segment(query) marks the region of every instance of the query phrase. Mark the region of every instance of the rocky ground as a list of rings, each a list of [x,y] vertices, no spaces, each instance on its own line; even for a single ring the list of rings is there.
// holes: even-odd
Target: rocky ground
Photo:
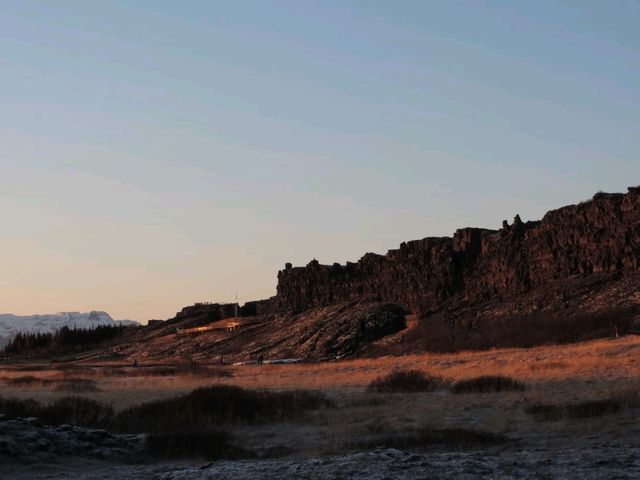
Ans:
[[[141,465],[73,464],[41,466],[14,466],[5,468],[3,477],[8,480],[27,479],[65,479],[100,480],[130,478],[157,480],[174,480],[307,479],[311,480],[358,479],[382,480],[387,479],[475,479],[480,478],[503,479],[535,479],[548,478],[571,479],[632,479],[640,477],[640,449],[613,445],[601,445],[588,448],[574,448],[550,451],[544,448],[520,449],[487,452],[415,453],[393,449],[385,449],[326,458],[298,460],[224,461],[209,464]]]
[[[61,461],[70,458],[99,459],[113,461],[128,461],[139,458],[144,448],[144,435],[114,435],[104,430],[81,428],[69,425],[51,426],[44,426],[35,418],[24,418],[8,419],[0,414],[0,464],[19,464],[30,465]]]
[[[50,380],[58,378],[92,378],[100,389],[83,395],[121,409],[145,401],[169,398],[205,385],[228,384],[254,389],[281,390],[304,388],[325,392],[337,406],[312,412],[296,421],[233,426],[234,443],[255,453],[259,459],[227,460],[208,463],[203,460],[152,462],[144,454],[144,437],[137,435],[114,435],[105,431],[67,426],[45,427],[33,419],[0,419],[0,480],[61,479],[99,480],[127,478],[156,480],[227,479],[419,479],[512,478],[607,479],[640,478],[640,406],[638,402],[640,337],[628,337],[587,342],[583,344],[448,354],[426,354],[285,365],[246,365],[225,367],[226,376],[197,376],[176,369],[171,376],[154,374],[154,368],[80,365],[59,370],[59,365],[23,364],[3,367],[0,378],[7,380],[29,375]],[[454,394],[448,390],[409,394],[368,392],[366,387],[370,381],[398,369],[418,369],[456,382],[483,374],[510,376],[526,383],[526,391],[490,393]],[[422,427],[471,429],[505,435],[507,443],[468,448],[429,446],[410,448],[385,440]],[[527,412],[527,406],[538,403],[566,405],[581,401],[614,398],[624,393],[629,400],[622,410],[590,418],[568,418],[558,421],[543,421]],[[19,386],[4,383],[2,396],[50,402],[67,395],[37,383]],[[370,438],[386,438],[371,443]],[[268,455],[287,455],[268,459]]]
[[[505,446],[488,448],[481,451],[404,451],[390,448],[318,458],[300,458],[222,461],[207,463],[193,461],[185,463],[148,463],[144,454],[144,438],[139,435],[113,435],[105,431],[68,426],[50,427],[40,425],[36,419],[0,419],[0,477],[7,480],[32,479],[61,479],[100,480],[130,478],[156,480],[188,480],[297,479],[321,480],[338,479],[416,479],[531,479],[550,478],[573,479],[627,479],[640,478],[640,439],[623,438],[619,441],[603,438],[598,434],[564,445],[540,439],[526,444],[516,441]]]

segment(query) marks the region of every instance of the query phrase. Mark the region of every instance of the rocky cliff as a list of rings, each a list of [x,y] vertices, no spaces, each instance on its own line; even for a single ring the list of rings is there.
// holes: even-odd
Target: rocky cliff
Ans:
[[[640,330],[640,188],[630,188],[627,194],[596,194],[591,200],[549,212],[539,221],[524,222],[518,217],[498,230],[463,228],[450,237],[430,238],[407,242],[383,255],[368,253],[355,263],[323,265],[314,260],[302,268],[288,264],[278,274],[277,295],[267,300],[246,303],[243,307],[232,304],[198,304],[182,309],[175,318],[139,332],[140,337],[120,352],[139,359],[166,358],[188,355],[202,361],[217,355],[229,361],[294,357],[312,359],[350,355],[378,355],[424,351],[449,351],[503,347],[525,347],[548,343],[566,343]],[[221,328],[189,336],[176,336],[176,327],[194,327],[234,316],[242,316],[241,327],[229,332]]]
[[[311,308],[361,298],[397,304],[407,311],[427,315],[456,306],[506,299],[528,292],[551,282],[570,277],[635,272],[640,271],[640,186],[621,194],[598,193],[591,200],[549,212],[539,221],[523,222],[517,215],[512,224],[504,221],[501,230],[470,228],[459,229],[452,237],[430,238],[402,243],[399,249],[389,251],[386,255],[366,254],[356,263],[322,265],[314,260],[304,267],[292,267],[289,263],[278,275],[277,296],[272,300],[275,310],[298,313]]]

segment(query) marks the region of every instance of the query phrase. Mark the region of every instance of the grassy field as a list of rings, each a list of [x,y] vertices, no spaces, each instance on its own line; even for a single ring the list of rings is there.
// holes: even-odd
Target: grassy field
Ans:
[[[199,365],[196,369],[179,365],[82,364],[31,364],[5,365],[1,367],[2,396],[37,400],[46,404],[69,395],[78,395],[110,405],[117,411],[145,402],[173,398],[204,386],[233,385],[252,390],[284,391],[301,389],[322,392],[333,405],[312,410],[294,418],[273,422],[233,425],[232,432],[242,446],[263,453],[310,456],[379,445],[423,447],[457,442],[486,443],[485,448],[506,448],[503,442],[490,442],[491,435],[507,437],[509,446],[558,445],[597,441],[637,442],[640,437],[637,420],[640,385],[640,336],[620,338],[570,345],[447,354],[427,354],[369,359],[353,359],[323,363],[276,365],[243,365],[239,366]],[[372,381],[399,371],[412,371],[440,378],[436,387],[417,393],[374,392],[367,388]],[[456,383],[483,376],[504,376],[518,381],[517,388],[507,391],[480,393],[472,391],[454,394]]]

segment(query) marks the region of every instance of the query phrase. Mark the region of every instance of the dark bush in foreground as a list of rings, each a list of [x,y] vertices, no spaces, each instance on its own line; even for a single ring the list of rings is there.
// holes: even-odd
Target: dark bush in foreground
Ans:
[[[0,412],[12,417],[38,417],[42,423],[50,425],[70,424],[87,427],[104,428],[117,432],[138,433],[179,433],[217,429],[220,424],[245,424],[287,420],[297,417],[305,411],[332,405],[322,394],[306,391],[274,392],[245,390],[239,387],[227,386],[214,386],[195,390],[185,395],[170,399],[153,401],[134,406],[117,413],[109,406],[91,399],[80,397],[66,397],[46,405],[31,399],[24,400],[0,397]]]
[[[80,397],[66,397],[47,405],[31,399],[23,400],[0,397],[0,412],[12,417],[38,417],[43,424],[52,425],[70,424],[79,426],[99,428],[109,427],[114,415],[113,408],[91,399]]]
[[[38,417],[41,415],[43,406],[40,402],[32,399],[21,399],[0,397],[0,413],[4,414],[10,417]]]
[[[471,379],[458,381],[451,387],[451,392],[455,394],[468,393],[486,393],[508,391],[524,391],[526,387],[524,383],[509,377],[499,376],[481,376]]]
[[[426,392],[435,390],[444,386],[445,382],[441,377],[428,375],[418,370],[404,370],[394,372],[382,377],[378,377],[369,384],[368,390],[381,393],[390,392]]]
[[[543,421],[556,421],[567,418],[573,419],[590,418],[603,416],[618,413],[623,409],[624,405],[622,399],[613,398],[608,399],[594,400],[568,404],[535,404],[527,407],[525,411]]]
[[[112,407],[91,399],[80,397],[65,397],[43,408],[43,412],[40,416],[41,421],[46,424],[56,424],[65,423],[82,426],[91,427],[107,427],[115,412]]]
[[[478,430],[452,428],[440,429],[422,428],[405,434],[382,436],[357,444],[361,448],[376,448],[380,447],[393,448],[439,447],[458,448],[462,448],[490,446],[502,443],[509,439],[502,435],[490,432]]]
[[[185,395],[171,399],[154,401],[128,408],[118,414],[115,426],[118,430],[132,432],[170,432],[209,426],[214,427],[221,424],[252,423],[289,419],[297,416],[306,410],[313,410],[330,404],[322,394],[305,391],[275,392],[245,390],[239,387],[229,386],[215,386],[197,389]]]
[[[212,431],[204,431],[183,433],[161,434],[152,434],[147,437],[147,450],[153,457],[161,459],[200,458],[209,460],[247,458],[255,456],[254,453],[232,443],[233,437],[227,431],[216,430]]]

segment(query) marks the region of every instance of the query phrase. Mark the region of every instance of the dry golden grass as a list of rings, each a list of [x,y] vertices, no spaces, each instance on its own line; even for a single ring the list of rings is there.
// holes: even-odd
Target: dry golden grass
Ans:
[[[249,388],[284,390],[291,389],[323,390],[338,394],[362,391],[374,379],[397,370],[417,370],[453,381],[463,380],[483,375],[500,375],[510,377],[538,387],[529,392],[532,396],[546,385],[582,396],[596,396],[613,388],[621,389],[640,379],[640,336],[630,336],[612,340],[600,340],[571,345],[537,347],[529,349],[508,349],[448,354],[433,354],[427,353],[403,356],[355,359],[321,363],[249,365],[217,367],[229,373],[229,378],[223,375],[205,376],[185,374],[189,369],[179,369],[176,375],[144,375],[145,368],[135,368],[123,363],[98,364],[52,365],[46,370],[42,365],[33,365],[34,375],[41,379],[88,378],[95,380],[103,391],[95,394],[96,398],[113,402],[117,408],[144,400],[164,398],[202,386],[221,383]],[[7,385],[3,388],[4,395],[37,396],[44,400],[57,398],[56,393],[35,384],[24,388]],[[9,366],[0,367],[0,377],[11,378],[29,375],[25,365]],[[589,390],[579,392],[572,387],[589,383]]]
[[[526,407],[533,404],[559,404],[602,399],[623,394],[630,398],[638,396],[640,381],[640,336],[632,336],[611,340],[598,340],[575,345],[547,346],[528,349],[510,349],[450,354],[421,354],[393,357],[353,359],[326,363],[228,366],[218,367],[230,373],[230,377],[188,375],[183,368],[175,375],[144,375],[144,367],[136,369],[125,363],[79,364],[69,367],[33,365],[30,373],[25,364],[0,367],[0,377],[15,378],[31,374],[43,379],[85,378],[95,380],[101,391],[85,393],[81,395],[110,404],[118,410],[150,400],[170,398],[202,386],[221,384],[235,385],[251,389],[289,390],[294,389],[321,390],[337,403],[338,408],[311,413],[299,422],[239,428],[234,432],[246,448],[290,448],[308,455],[340,449],[374,436],[386,436],[412,429],[432,428],[439,429],[469,428],[506,435],[510,438],[549,442],[594,436],[622,441],[634,432],[637,412],[626,410],[618,414],[581,421],[569,419],[556,422],[541,422],[526,413]],[[484,375],[508,376],[526,383],[527,391],[456,395],[443,391],[406,394],[366,392],[366,387],[374,379],[398,370],[417,370],[452,381],[464,380]],[[34,399],[48,403],[68,394],[35,384],[20,386],[2,384],[2,396]]]

